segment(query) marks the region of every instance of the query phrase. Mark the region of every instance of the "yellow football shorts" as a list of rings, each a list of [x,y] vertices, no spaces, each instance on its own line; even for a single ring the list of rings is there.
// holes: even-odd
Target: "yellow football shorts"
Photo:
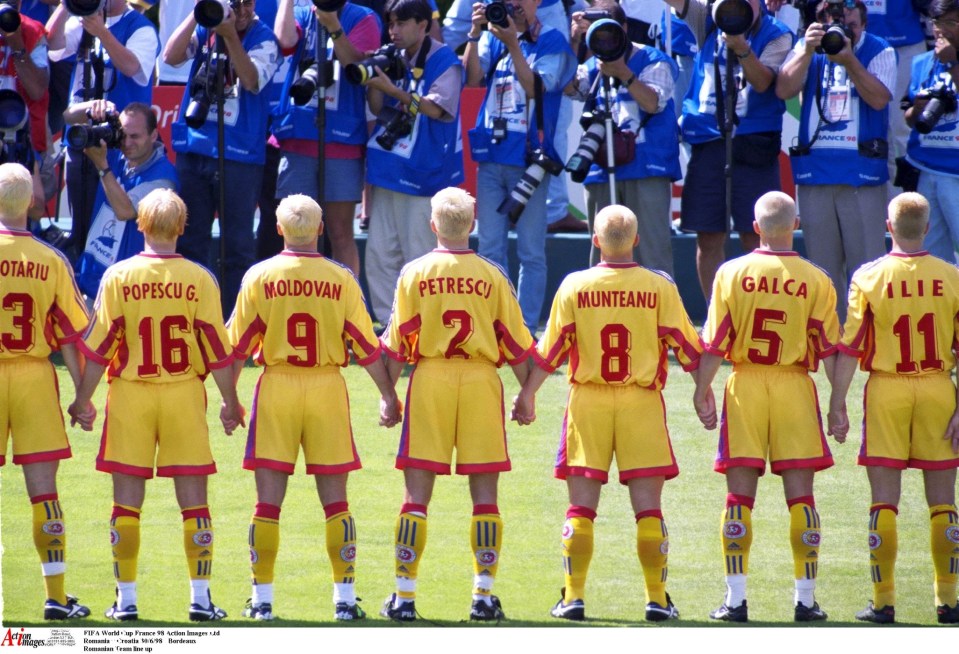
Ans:
[[[804,368],[737,364],[727,381],[720,427],[720,438],[714,469],[721,473],[732,467],[757,467],[763,475],[767,458],[773,473],[781,474],[783,470],[802,468],[825,469],[833,465],[833,459],[824,435],[815,384]]]
[[[422,359],[417,364],[410,378],[400,445],[396,463],[398,470],[408,467],[430,470],[439,474],[450,474],[454,447],[456,451],[456,474],[469,474],[507,471],[512,469],[507,452],[502,385],[494,365],[488,361],[468,360]]]
[[[13,434],[13,463],[20,465],[70,458],[71,452],[61,411],[57,379],[53,366],[49,360],[32,357],[20,357],[0,362],[0,466],[5,463],[8,440]]]
[[[198,378],[194,377],[183,381],[164,383],[135,382],[114,378],[108,388],[105,422],[96,464],[98,471],[115,472],[152,479],[155,462],[157,477],[171,477],[185,475],[208,475],[217,472],[210,448],[206,414],[206,394],[203,382]]]
[[[292,475],[301,445],[304,453],[307,474],[337,474],[359,469],[361,465],[352,436],[349,401],[345,382],[338,367],[302,368],[291,366],[272,366],[266,368],[258,381],[253,401],[250,427],[243,465],[244,469],[268,468]]]
[[[606,483],[612,459],[615,453],[620,482],[625,483],[632,478],[662,476],[670,479],[678,475],[678,467],[671,446],[666,423],[664,402],[660,392],[642,388],[634,384],[623,386],[610,386],[598,384],[572,384],[554,473],[561,480],[570,475],[591,478]]]
[[[908,467],[932,470],[959,468],[959,457],[951,450],[951,442],[943,438],[950,419],[956,409],[956,389],[948,373],[913,377],[874,373],[867,380],[864,396],[864,428],[858,463],[867,466],[881,466],[902,469]]]

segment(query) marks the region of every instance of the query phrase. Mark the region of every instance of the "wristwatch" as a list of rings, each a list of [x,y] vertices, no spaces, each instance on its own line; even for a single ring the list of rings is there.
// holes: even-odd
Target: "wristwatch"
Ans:
[[[98,169],[97,172],[98,175],[101,180],[108,174],[111,172],[110,168],[107,168],[103,169]]]
[[[341,37],[343,36],[344,32],[343,28],[340,28],[330,33],[329,37],[330,35],[331,40],[335,41]]]
[[[27,53],[26,49],[21,49],[17,50],[11,50],[10,54],[15,61],[23,62],[26,58]]]

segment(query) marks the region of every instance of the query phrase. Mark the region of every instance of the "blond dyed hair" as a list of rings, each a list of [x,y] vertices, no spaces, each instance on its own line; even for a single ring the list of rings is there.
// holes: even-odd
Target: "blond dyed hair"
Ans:
[[[15,163],[0,164],[0,215],[10,218],[20,218],[26,215],[33,197],[33,181],[30,172],[22,165]]]
[[[276,212],[277,222],[281,226],[284,238],[289,243],[295,245],[307,244],[317,238],[320,227],[323,223],[323,211],[319,204],[311,197],[301,194],[295,194],[282,199],[277,208]]]
[[[891,227],[891,231],[897,236],[906,240],[922,240],[928,223],[930,210],[928,202],[922,195],[914,192],[904,192],[893,199],[888,206],[888,217]]]
[[[187,218],[187,208],[182,199],[173,191],[169,189],[155,189],[146,195],[140,202],[137,208],[137,227],[145,236],[162,241],[172,241],[182,234]]]
[[[458,240],[468,237],[473,225],[475,200],[467,191],[454,187],[448,187],[436,193],[431,199],[431,218],[436,228],[437,234],[445,239]]]
[[[623,205],[611,205],[604,208],[597,213],[594,220],[594,231],[597,236],[602,252],[614,255],[624,254],[631,251],[635,245],[638,226],[635,213]]]
[[[771,191],[760,197],[756,202],[754,211],[756,220],[762,233],[768,236],[776,237],[791,233],[794,229],[797,216],[796,205],[791,196],[779,191]]]

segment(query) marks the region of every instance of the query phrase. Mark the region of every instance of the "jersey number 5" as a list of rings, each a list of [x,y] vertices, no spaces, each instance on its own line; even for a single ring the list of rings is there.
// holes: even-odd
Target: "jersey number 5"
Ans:
[[[779,310],[758,308],[755,310],[751,337],[752,341],[758,343],[768,343],[768,348],[765,354],[759,348],[750,348],[746,354],[750,362],[763,365],[775,365],[779,363],[783,341],[780,335],[769,326],[779,324],[786,325],[786,312]]]

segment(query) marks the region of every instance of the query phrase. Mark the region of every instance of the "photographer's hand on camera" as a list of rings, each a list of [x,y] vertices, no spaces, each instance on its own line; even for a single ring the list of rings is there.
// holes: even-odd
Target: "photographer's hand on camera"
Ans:
[[[757,55],[753,51],[751,45],[743,34],[735,35],[723,34],[722,37],[726,45],[728,53],[736,59],[741,67],[745,79],[757,93],[764,93],[776,80],[776,73],[768,66],[762,63]]]
[[[39,68],[32,60],[23,37],[22,29],[18,27],[14,32],[0,32],[4,42],[10,50],[10,55],[14,63],[17,79],[21,82],[28,97],[32,100],[41,100],[47,92],[49,80],[49,68]]]
[[[957,50],[946,38],[939,34],[936,39],[935,46],[935,57],[938,61],[953,69],[957,64]]]
[[[83,151],[99,172],[109,168],[107,157],[107,153],[108,151],[106,142],[101,140],[98,146],[85,147]]]

